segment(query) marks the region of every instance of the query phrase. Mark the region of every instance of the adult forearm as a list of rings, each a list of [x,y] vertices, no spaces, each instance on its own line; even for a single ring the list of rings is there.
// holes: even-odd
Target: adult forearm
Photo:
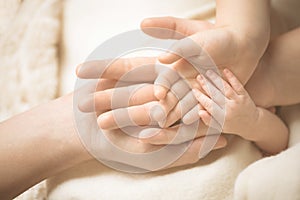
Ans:
[[[216,26],[229,26],[241,33],[249,35],[251,37],[264,35],[268,36],[270,29],[270,0],[251,0],[253,1],[245,0],[217,0],[216,5],[217,6],[216,11]]]
[[[274,94],[275,98],[273,100],[272,105],[289,105],[294,104],[300,102],[300,95],[298,91],[300,90],[300,81],[299,77],[300,73],[300,59],[299,55],[300,49],[300,27],[282,35],[274,42],[270,43],[267,59],[268,70],[271,82],[274,86]]]
[[[74,165],[82,162],[90,158],[88,154],[80,143],[74,124],[72,106],[72,96],[70,95],[37,107],[31,110],[16,116],[0,124],[0,199],[10,199],[42,180],[70,167]]]
[[[230,52],[236,56],[231,55],[235,65],[231,64],[227,66],[236,74],[240,81],[244,84],[248,81],[255,69],[259,61],[266,49],[270,38],[270,6],[269,0],[255,0],[251,1],[247,0],[216,0],[216,28],[221,28],[229,31],[234,39],[230,46],[236,45],[240,52]]]
[[[268,48],[256,70],[246,86],[247,90],[257,105],[264,107],[295,104],[300,102],[300,93],[295,91],[300,91],[300,81],[299,77],[300,73],[300,60],[299,56],[300,48],[299,44],[300,42],[300,27],[284,34],[271,41]]]

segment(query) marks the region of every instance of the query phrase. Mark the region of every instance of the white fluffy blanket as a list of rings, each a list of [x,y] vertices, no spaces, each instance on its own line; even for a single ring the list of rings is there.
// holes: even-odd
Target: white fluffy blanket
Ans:
[[[47,183],[50,200],[69,199],[87,199],[91,200],[102,199],[123,199],[138,200],[143,199],[147,200],[160,199],[165,199],[180,200],[184,199],[191,200],[202,199],[206,200],[229,199],[233,199],[233,190],[235,180],[240,172],[247,166],[254,161],[260,158],[260,155],[256,148],[251,144],[238,138],[233,138],[229,147],[223,150],[214,152],[197,164],[192,166],[179,168],[141,175],[129,174],[118,172],[106,167],[95,161],[83,164],[66,171],[51,179]]]
[[[261,158],[259,151],[251,144],[238,138],[233,138],[228,148],[213,153],[193,167],[187,167],[142,175],[124,174],[107,168],[96,162],[90,162],[73,168],[56,176],[48,181],[48,195],[49,199],[147,199],[234,199],[259,199],[272,195],[271,199],[281,199],[281,195],[274,194],[274,187],[268,182],[270,181],[277,187],[281,186],[276,179],[281,179],[280,174],[276,173],[274,180],[267,177],[255,164],[244,171],[240,177],[236,180],[241,171],[251,163]],[[198,18],[211,17],[214,12],[214,1],[197,1],[193,0],[183,1],[179,0],[171,1],[158,1],[134,0],[120,3],[116,1],[91,1],[87,4],[80,1],[74,0],[66,3],[64,7],[64,14],[63,49],[64,55],[62,63],[67,68],[63,69],[63,78],[69,78],[62,86],[62,92],[70,91],[70,75],[77,63],[82,62],[93,48],[104,40],[120,32],[137,28],[141,19],[149,16],[166,15],[182,16],[187,15]],[[271,164],[279,158],[281,163],[288,163],[286,154],[293,156],[290,149],[275,157],[266,158]],[[284,187],[280,190],[295,197],[295,188],[288,189]],[[289,179],[289,185],[299,186],[299,181],[295,179]],[[263,165],[270,174],[274,173],[272,166]],[[291,175],[295,175],[299,171],[286,168]],[[256,174],[254,181],[250,176],[243,175],[251,172]],[[81,41],[75,39],[79,35],[85,39]],[[297,134],[300,130],[293,130],[293,135]],[[264,177],[266,183],[259,183]],[[118,8],[114,7],[117,2],[120,6]]]
[[[0,0],[0,83],[1,87],[0,104],[0,121],[15,114],[28,109],[35,105],[48,100],[54,98],[57,93],[57,45],[59,29],[60,24],[59,19],[60,8],[57,0],[26,0],[22,1],[18,0]]]
[[[261,159],[261,154],[252,144],[237,137],[232,138],[228,147],[214,152],[193,166],[185,167],[141,175],[127,174],[112,170],[94,161],[86,163],[68,170],[48,180],[47,188],[41,187],[32,189],[18,199],[43,199],[47,189],[47,199],[147,199],[234,199],[300,199],[300,161],[299,157],[300,151],[300,106],[291,106],[283,109],[282,113],[291,131],[290,148],[276,156]],[[61,0],[0,0],[0,81],[2,92],[0,96],[0,114],[2,119],[22,111],[38,103],[45,101],[54,97],[56,93],[57,75],[57,48],[60,20],[59,15]],[[70,0],[64,2],[64,7],[62,39],[59,52],[61,66],[60,95],[72,90],[74,82],[74,68],[78,63],[82,62],[91,50],[101,42],[115,34],[138,27],[139,22],[143,17],[162,15],[169,15],[182,16],[188,14],[199,17],[210,16],[213,12],[213,3],[207,1],[189,0],[185,1],[179,0],[162,1],[158,0],[149,1],[145,0],[119,1],[95,1]],[[203,3],[209,3],[203,8],[199,9]]]
[[[275,156],[267,157],[256,162],[249,166],[241,173],[236,181],[235,194],[235,199],[265,200],[281,200],[283,199],[300,200],[300,161],[299,157],[300,151],[300,104],[282,108],[281,113],[282,117],[289,127],[290,135],[289,148],[286,150]]]
[[[1,89],[0,100],[0,121],[1,121],[43,102],[45,102],[56,97],[57,93],[58,55],[57,47],[58,43],[60,26],[60,0],[0,0],[0,85]],[[17,198],[26,200],[37,199],[41,199],[46,195],[44,182]]]

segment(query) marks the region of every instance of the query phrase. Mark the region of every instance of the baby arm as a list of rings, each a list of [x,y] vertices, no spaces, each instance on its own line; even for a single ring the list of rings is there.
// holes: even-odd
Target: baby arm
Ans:
[[[196,98],[204,109],[199,111],[199,115],[203,122],[207,125],[213,126],[221,131],[225,133],[235,134],[240,136],[247,140],[253,141],[259,148],[268,153],[274,154],[283,150],[287,147],[288,137],[288,129],[278,116],[267,110],[256,106],[239,80],[235,77],[231,71],[224,69],[224,75],[226,81],[212,71],[206,72],[207,79],[202,75],[200,75],[196,78],[201,86],[206,93],[205,94],[196,89],[193,90]],[[222,81],[223,85],[221,88],[217,81]],[[213,94],[215,98],[212,98]]]

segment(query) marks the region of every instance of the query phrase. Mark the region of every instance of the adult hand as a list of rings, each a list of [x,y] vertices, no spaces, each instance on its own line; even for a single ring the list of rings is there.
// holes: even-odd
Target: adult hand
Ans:
[[[222,148],[226,146],[227,142],[225,137],[216,135],[210,135],[206,137],[200,137],[192,140],[192,141],[184,143],[164,145],[158,143],[163,143],[160,136],[158,138],[157,144],[151,144],[140,140],[139,138],[133,137],[119,129],[114,129],[116,130],[105,131],[105,136],[108,142],[113,145],[102,145],[97,147],[103,156],[99,159],[106,161],[111,161],[125,164],[151,171],[155,171],[173,167],[186,165],[195,163],[207,155],[210,151]],[[172,137],[179,133],[175,127],[174,129],[162,130],[161,134],[166,134]],[[154,153],[154,157],[147,157],[149,153]],[[156,153],[164,148],[166,150],[162,153]],[[171,140],[171,137],[163,140],[167,142]],[[150,142],[156,143],[153,137]],[[151,132],[155,130],[148,129],[150,130],[144,129]],[[138,157],[135,156],[139,153]],[[184,134],[188,134],[186,131]]]
[[[255,38],[247,37],[247,34],[242,34],[237,30],[229,26],[217,27],[207,22],[169,17],[154,18],[146,19],[142,22],[141,27],[145,33],[158,38],[171,39],[180,39],[170,48],[171,53],[164,54],[159,57],[159,61],[164,64],[171,64],[171,68],[175,71],[169,70],[162,71],[156,80],[155,94],[160,100],[165,98],[170,88],[180,80],[177,76],[171,75],[176,71],[186,82],[190,88],[195,87],[194,81],[196,77],[200,72],[198,68],[203,68],[204,74],[207,69],[213,69],[214,65],[219,69],[229,68],[239,79],[244,84],[248,81],[261,57],[266,47],[267,42],[260,42]],[[168,127],[190,111],[193,113],[188,114],[185,121],[192,124],[197,111],[195,98],[191,97],[180,98],[180,94],[173,94],[178,97],[179,104],[166,104],[161,107],[165,115],[155,113],[151,114],[159,121],[165,120],[160,125],[163,127]],[[181,34],[163,34],[158,30],[169,29]],[[177,35],[186,35],[185,39]],[[166,115],[168,115],[167,119],[162,118]],[[185,104],[186,100],[191,104]],[[190,106],[185,109],[186,105]]]
[[[115,118],[122,109],[129,110],[129,115],[122,119],[128,122],[124,127],[142,125],[149,125],[151,119],[149,116],[150,111],[149,102],[158,102],[153,92],[153,85],[145,82],[153,82],[156,77],[154,69],[154,58],[144,58],[142,64],[149,64],[148,68],[142,69],[148,71],[148,76],[141,79],[138,75],[139,80],[131,78],[127,80],[122,78],[122,76],[137,68],[141,65],[142,58],[134,58],[132,59],[121,59],[107,68],[105,68],[105,61],[97,61],[85,63],[78,67],[77,73],[80,78],[91,79],[96,79],[100,77],[106,79],[100,79],[95,92],[90,95],[87,99],[83,98],[79,105],[80,109],[85,112],[89,112],[96,111],[100,116],[97,123],[103,128],[112,130],[105,131],[105,135],[111,143],[126,151],[134,153],[147,153],[158,149],[164,147],[164,144],[171,144],[173,151],[182,149],[183,145],[188,145],[184,143],[197,137],[201,137],[194,140],[191,145],[176,162],[164,166],[165,168],[170,167],[193,163],[197,161],[208,152],[199,152],[205,140],[204,136],[207,130],[203,123],[196,124],[198,128],[190,129],[194,126],[185,126],[181,124],[168,129],[161,129],[155,125],[141,130],[137,137],[130,136],[121,129],[120,124],[115,121]],[[107,159],[118,162],[123,163],[150,170],[154,169],[150,162],[137,162],[117,155],[106,145],[98,147],[104,156],[103,159]],[[128,98],[128,104],[119,105],[120,107],[111,111],[114,95],[118,96],[118,94],[122,94],[123,100]],[[211,148],[216,149],[226,146],[226,140],[222,136],[217,139],[218,135],[211,135],[207,137],[213,139],[217,143]],[[117,81],[125,83],[121,87],[113,88]],[[188,132],[196,132],[194,136]],[[95,108],[93,105],[95,101]],[[101,115],[104,111],[105,114]]]

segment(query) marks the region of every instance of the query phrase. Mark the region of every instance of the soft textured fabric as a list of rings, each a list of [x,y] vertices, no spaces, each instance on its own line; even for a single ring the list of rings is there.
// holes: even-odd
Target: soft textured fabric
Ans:
[[[60,0],[0,0],[0,84],[1,88],[0,99],[0,121],[4,120],[12,116],[28,109],[36,105],[54,98],[57,93],[57,77],[58,69],[57,48],[59,36],[60,20]],[[43,182],[16,198],[19,200],[43,200],[46,194],[45,185]]]
[[[112,199],[145,200],[162,199],[183,200],[181,199],[192,200],[200,199],[203,200],[232,199],[233,187],[236,177],[244,168],[257,159],[261,158],[261,155],[255,147],[250,143],[234,136],[229,145],[226,149],[215,151],[195,165],[152,173],[144,174],[129,174],[116,171],[106,167],[95,161],[83,164],[66,171],[47,181],[48,195],[49,200],[71,199],[108,200]]]
[[[163,1],[157,0],[107,1],[91,0],[87,1],[77,0],[65,0],[63,9],[64,13],[62,20],[59,15],[62,1],[58,0],[0,0],[0,83],[2,91],[0,98],[0,119],[4,119],[56,96],[57,75],[59,75],[60,95],[73,90],[75,79],[74,70],[77,64],[81,63],[95,47],[105,40],[116,34],[139,27],[139,23],[144,17],[170,15],[181,17],[186,16],[194,18],[211,18],[214,13],[214,2],[209,0],[173,0]],[[65,171],[50,179],[47,183],[48,189],[42,184],[29,190],[17,199],[38,200],[46,198],[46,188],[48,192],[48,199],[163,199],[233,199],[235,194],[235,199],[299,199],[299,156],[300,152],[299,141],[299,123],[300,111],[298,106],[283,109],[284,117],[291,131],[290,148],[279,155],[262,159],[256,162],[261,156],[258,150],[252,144],[234,136],[228,147],[214,152],[196,165],[141,175],[121,173],[108,168],[95,161],[88,162]],[[282,0],[277,0],[275,6],[277,12],[283,14],[288,18],[290,13],[294,16],[296,12],[290,12],[288,6],[297,5],[296,0],[289,0],[282,4]],[[63,22],[62,39],[58,49],[59,24]],[[59,62],[62,67],[61,72],[57,74],[57,54],[59,54]]]
[[[48,182],[48,199],[55,199],[172,199],[232,199],[233,187],[236,177],[244,168],[257,159],[261,158],[259,151],[250,143],[237,138],[230,143],[228,148],[212,154],[193,168],[182,168],[178,171],[175,169],[158,173],[152,173],[145,175],[135,175],[123,173],[115,171],[95,162],[92,162],[77,166],[58,175],[52,178]],[[186,16],[196,18],[209,18],[213,17],[214,11],[214,2],[193,0],[185,1],[180,0],[174,1],[154,1],[138,0],[122,2],[117,8],[114,5],[121,2],[113,1],[99,1],[93,0],[88,3],[78,0],[66,1],[64,6],[63,29],[62,61],[63,67],[61,75],[61,93],[63,94],[73,89],[75,80],[74,70],[77,65],[85,60],[89,53],[103,41],[110,38],[115,35],[126,31],[139,28],[139,24],[143,18],[153,16],[170,15],[179,17]]]
[[[73,199],[175,199],[232,199],[232,185],[235,180],[237,174],[250,163],[260,158],[259,152],[253,147],[249,148],[249,143],[236,139],[230,144],[229,148],[210,155],[207,159],[217,159],[208,165],[200,163],[193,168],[181,168],[177,173],[173,170],[157,173],[153,173],[145,175],[130,175],[114,171],[94,162],[87,163],[83,165],[75,167],[55,177],[48,181],[49,191],[49,199]],[[170,15],[179,17],[184,16],[201,19],[205,18],[210,19],[213,17],[215,10],[213,1],[138,1],[128,1],[117,8],[113,6],[116,2],[98,1],[90,1],[88,5],[80,1],[75,0],[66,2],[64,9],[63,51],[63,56],[62,61],[64,68],[62,72],[61,94],[71,91],[74,84],[75,78],[70,76],[73,72],[76,65],[84,60],[87,56],[98,44],[114,35],[131,29],[138,28],[139,23],[143,18],[153,16]],[[282,14],[283,10],[287,10],[281,0],[276,0],[273,11],[278,14]],[[244,194],[250,191],[250,187],[245,190],[240,190],[240,194],[237,194],[237,200],[241,196],[246,197]],[[243,185],[248,179],[240,179],[239,184]],[[229,151],[225,153],[228,149],[234,149],[239,146],[239,151]],[[289,0],[287,7],[293,4],[293,0]],[[223,157],[214,157],[221,154]],[[266,191],[273,193],[271,189]],[[84,38],[84,40],[79,40],[79,38]]]
[[[46,101],[55,97],[57,93],[57,48],[59,29],[59,16],[60,8],[57,0],[27,0],[23,1],[17,0],[0,0],[0,72],[1,76],[0,83],[1,87],[0,104],[0,120],[3,120],[13,115],[26,110],[33,106]]]
[[[214,2],[210,0],[150,0],[132,0],[128,1],[110,0],[91,0],[87,1],[77,0],[64,0],[63,17],[62,43],[60,47],[61,65],[62,66],[60,74],[60,94],[65,94],[73,90],[76,78],[74,71],[78,64],[84,62],[87,57],[98,45],[114,36],[122,33],[140,28],[140,24],[143,19],[149,17],[167,16],[184,17],[212,17],[214,12]]]
[[[289,148],[286,150],[275,156],[267,157],[252,164],[241,173],[238,178],[235,185],[235,199],[238,200],[242,199],[253,200],[281,200],[283,199],[300,200],[300,161],[299,157],[300,153],[300,104],[282,108],[281,113],[283,119],[288,125],[290,133]]]

